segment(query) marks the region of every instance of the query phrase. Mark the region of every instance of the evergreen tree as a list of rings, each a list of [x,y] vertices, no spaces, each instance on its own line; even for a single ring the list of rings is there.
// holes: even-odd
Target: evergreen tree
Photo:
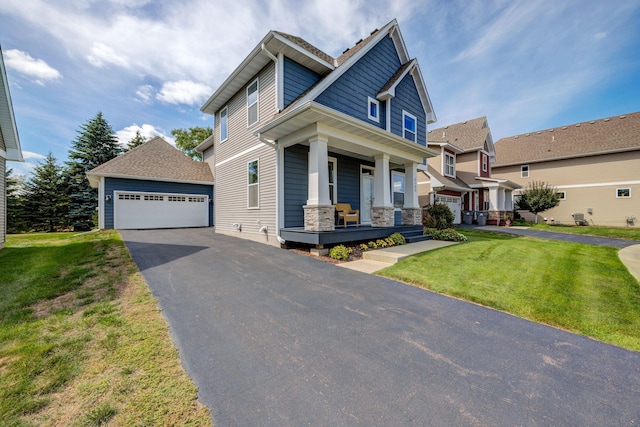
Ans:
[[[69,188],[69,218],[74,228],[85,229],[92,227],[95,210],[97,206],[97,190],[90,187],[86,172],[118,156],[122,151],[111,127],[100,111],[95,117],[81,126],[77,137],[72,143],[72,147],[69,153],[69,160],[67,164],[66,180]]]
[[[141,134],[139,130],[137,130],[136,133],[135,137],[131,139],[128,143],[127,148],[127,150],[130,150],[144,143],[147,139],[143,136]]]
[[[57,161],[50,151],[44,162],[35,167],[32,175],[25,185],[25,201],[24,205],[29,216],[29,221],[35,229],[41,229],[50,232],[63,227],[66,225],[67,206],[68,202],[63,174],[63,168],[57,164]]]
[[[23,176],[13,176],[13,170],[9,169],[5,172],[6,182],[6,215],[7,233],[14,234],[12,233],[26,232],[29,228],[29,224],[27,212],[25,208],[24,187],[25,184]]]
[[[171,133],[175,138],[176,142],[176,147],[179,149],[192,159],[201,160],[201,154],[195,151],[195,148],[207,138],[212,135],[213,131],[211,127],[193,127],[186,130],[181,128],[172,130]]]

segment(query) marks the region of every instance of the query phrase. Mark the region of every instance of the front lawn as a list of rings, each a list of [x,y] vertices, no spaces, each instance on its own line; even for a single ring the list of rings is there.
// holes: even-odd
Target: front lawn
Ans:
[[[169,337],[167,325],[158,309],[155,301],[117,233],[110,231],[84,234],[60,233],[30,234],[8,236],[5,249],[0,251],[0,419],[3,425],[147,425],[211,425],[209,414],[196,400],[196,389],[181,367],[177,351]]]
[[[471,230],[462,230],[469,238],[469,242],[423,253],[406,259],[377,273],[382,275],[508,312],[521,317],[556,326],[636,351],[640,351],[640,285],[616,256],[619,249]]]
[[[640,227],[608,227],[586,226],[566,226],[542,224],[537,224],[529,228],[536,230],[583,235],[588,235],[600,237],[625,239],[634,240],[640,240]]]

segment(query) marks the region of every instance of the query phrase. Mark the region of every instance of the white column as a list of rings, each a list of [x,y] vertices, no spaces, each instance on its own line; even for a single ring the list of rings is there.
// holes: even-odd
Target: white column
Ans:
[[[417,181],[417,163],[410,162],[412,163],[405,163],[405,193],[404,208],[419,208],[418,198]]]
[[[323,135],[317,135],[309,139],[310,146],[308,170],[308,195],[307,206],[330,206],[331,204],[329,193],[328,158],[328,149],[327,151],[328,138]]]
[[[508,211],[512,211],[513,209],[513,198],[512,191],[510,190],[505,190],[505,210]]]
[[[498,188],[498,210],[503,211],[505,210],[505,192],[504,188]]]
[[[489,210],[495,211],[500,209],[499,208],[498,202],[499,204],[498,195],[498,187],[492,187],[490,188],[489,189]]]
[[[389,154],[381,154],[375,156],[375,171],[374,180],[375,194],[373,207],[393,207],[391,200],[391,186],[390,179]]]

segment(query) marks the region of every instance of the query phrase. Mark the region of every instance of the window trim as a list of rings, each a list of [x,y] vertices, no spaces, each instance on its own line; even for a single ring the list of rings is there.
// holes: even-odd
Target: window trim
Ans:
[[[404,206],[406,194],[406,176],[405,172],[395,171],[391,171],[391,190],[392,202],[394,206],[394,211],[401,211]],[[395,194],[396,192],[394,188],[395,183],[394,178],[396,176],[401,176],[403,183],[403,191],[396,193],[403,193],[403,206],[399,208],[395,206]]]
[[[616,198],[620,198],[625,199],[631,198],[631,187],[622,187],[620,188],[616,188]],[[626,196],[622,195],[622,197],[620,194],[621,190],[627,190],[628,195]]]
[[[329,196],[331,203],[331,204],[335,204],[339,200],[337,194],[337,188],[338,190],[337,181],[338,177],[337,170],[338,165],[337,163],[337,159],[338,158],[329,156],[328,159],[328,164],[331,163],[333,164],[333,184],[331,183],[331,179],[329,179],[329,187],[333,186],[333,199],[331,199],[331,191],[329,191]]]
[[[481,158],[481,167],[482,172],[488,172],[488,154],[484,153],[485,152],[480,152]]]
[[[246,101],[247,123],[247,128],[248,128],[257,123],[259,123],[259,78],[255,78],[251,83],[247,85],[246,90]],[[256,100],[249,105],[249,88],[255,83],[256,85],[256,90],[255,92],[256,96]],[[252,106],[256,105],[256,120],[250,123],[249,120],[250,115],[249,114],[249,110]]]
[[[559,196],[558,200],[566,200],[566,191],[556,191],[556,195]]]
[[[260,173],[259,158],[252,160],[247,162],[247,209],[254,210],[260,209]],[[257,206],[250,206],[250,187],[257,187]],[[250,164],[256,162],[256,170],[257,182],[253,183],[250,183],[250,174],[249,170]]]
[[[530,176],[530,166],[528,165],[521,165],[521,178],[529,178]],[[526,167],[526,171],[525,169]]]
[[[367,108],[367,113],[368,119],[373,121],[377,123],[380,123],[380,102],[372,97],[368,97]],[[372,104],[376,106],[376,115],[371,115],[371,108]]]
[[[403,138],[413,142],[417,142],[418,126],[417,117],[408,112],[404,110],[402,110],[402,134]],[[414,122],[415,130],[413,131],[408,130],[405,126],[405,117],[407,117],[411,118]],[[407,138],[406,133],[407,131],[411,132],[415,135],[413,139]]]
[[[228,138],[229,122],[228,105],[225,105],[220,111],[220,143],[221,143],[225,142]],[[226,132],[226,134],[223,139],[223,125]],[[224,117],[223,115],[224,112]]]
[[[455,178],[456,176],[456,155],[447,151],[444,151],[443,156],[443,166],[442,170],[444,176]],[[452,160],[451,167],[453,171],[452,173],[448,173],[447,168],[449,166],[447,163],[447,159],[449,156]]]

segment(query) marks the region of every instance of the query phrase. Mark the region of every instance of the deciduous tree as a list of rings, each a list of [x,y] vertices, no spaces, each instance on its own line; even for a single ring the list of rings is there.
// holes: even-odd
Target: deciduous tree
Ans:
[[[556,188],[542,181],[534,181],[529,183],[517,199],[517,207],[520,209],[526,210],[534,214],[537,222],[537,214],[552,208],[558,205],[560,201]]]
[[[175,137],[176,147],[182,151],[192,159],[201,160],[201,154],[195,151],[195,148],[207,138],[212,135],[213,131],[211,127],[192,127],[187,130],[185,129],[175,129],[170,132]]]

